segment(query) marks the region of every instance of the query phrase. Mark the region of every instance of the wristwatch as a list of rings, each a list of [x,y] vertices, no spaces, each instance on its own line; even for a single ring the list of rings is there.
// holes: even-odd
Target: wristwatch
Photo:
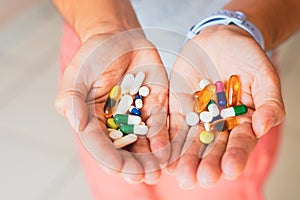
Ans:
[[[213,13],[206,18],[201,21],[197,24],[193,26],[192,26],[187,35],[187,39],[191,39],[198,34],[205,28],[214,25],[228,25],[233,24],[241,28],[249,33],[260,45],[264,50],[264,42],[262,34],[256,26],[246,19],[246,15],[239,11],[221,10],[214,13]]]

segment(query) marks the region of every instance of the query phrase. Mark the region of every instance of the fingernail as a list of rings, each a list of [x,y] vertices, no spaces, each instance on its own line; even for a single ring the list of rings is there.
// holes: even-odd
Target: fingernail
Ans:
[[[263,127],[263,131],[256,137],[260,138],[261,137],[269,131],[275,124],[275,120],[276,119],[272,118],[270,119],[264,123]]]
[[[211,187],[212,183],[208,180],[204,178],[203,178],[199,180],[199,183],[202,187],[207,188]]]
[[[183,184],[185,183],[181,183],[180,181],[179,186],[180,188],[186,190],[190,190],[194,188],[195,186],[195,184],[189,185],[190,186]]]
[[[76,118],[74,113],[71,111],[67,111],[66,114],[66,116],[73,129],[77,132],[79,132],[79,129],[80,123],[79,119]]]

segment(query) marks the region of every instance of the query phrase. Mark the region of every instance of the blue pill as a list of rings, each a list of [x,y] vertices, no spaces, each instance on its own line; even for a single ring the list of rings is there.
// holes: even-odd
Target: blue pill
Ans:
[[[133,106],[131,106],[129,110],[129,111],[132,115],[141,116],[141,111],[137,108]]]

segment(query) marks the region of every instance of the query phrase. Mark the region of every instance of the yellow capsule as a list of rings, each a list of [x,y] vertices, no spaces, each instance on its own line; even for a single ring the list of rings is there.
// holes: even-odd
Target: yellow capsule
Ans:
[[[231,130],[238,124],[238,119],[235,117],[229,117],[229,118],[217,120],[211,123],[210,126],[210,130],[214,132],[215,131],[221,132]]]
[[[200,135],[200,141],[205,144],[210,144],[214,139],[214,133],[210,131],[205,131],[205,130],[201,132]]]
[[[208,84],[204,89],[200,91],[196,91],[193,95],[193,96],[195,100],[194,111],[198,113],[199,113],[206,109],[207,106],[210,100],[216,98],[214,97],[216,94],[216,88],[214,84]]]
[[[107,125],[108,127],[113,129],[117,129],[119,126],[114,120],[114,118],[108,118],[107,121]]]
[[[232,107],[238,105],[241,99],[241,83],[239,77],[236,75],[232,75],[229,79],[228,83],[227,84],[227,103],[227,107]]]
[[[117,108],[117,105],[120,99],[122,94],[121,91],[121,87],[119,85],[115,85],[110,92],[108,97],[105,103],[104,108],[104,114],[106,118],[110,118],[113,114]]]

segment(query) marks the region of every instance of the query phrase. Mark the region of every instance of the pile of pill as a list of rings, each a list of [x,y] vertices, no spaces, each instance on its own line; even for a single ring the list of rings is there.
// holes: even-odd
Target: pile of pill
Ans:
[[[205,129],[200,134],[200,141],[205,144],[210,144],[214,140],[215,136],[215,132],[229,131],[233,129],[238,123],[238,122],[235,116],[238,116],[247,113],[247,107],[240,103],[241,99],[241,83],[239,77],[236,75],[232,75],[229,79],[227,83],[226,92],[223,82],[219,81],[215,82],[215,85],[208,80],[202,79],[199,83],[200,90],[193,93],[193,97],[195,101],[195,104],[192,112],[187,113],[186,117],[186,121],[189,126],[194,126],[200,123],[203,123]]]
[[[112,88],[106,101],[104,107],[104,113],[106,120],[107,128],[109,132],[109,136],[113,142],[116,148],[122,148],[128,145],[134,143],[138,139],[138,135],[146,135],[148,131],[148,128],[142,120],[141,115],[141,109],[143,106],[143,98],[148,96],[150,92],[149,88],[147,86],[143,86],[143,82],[145,78],[145,72],[138,72],[135,77],[133,74],[126,74],[123,79],[120,85],[116,85]]]

